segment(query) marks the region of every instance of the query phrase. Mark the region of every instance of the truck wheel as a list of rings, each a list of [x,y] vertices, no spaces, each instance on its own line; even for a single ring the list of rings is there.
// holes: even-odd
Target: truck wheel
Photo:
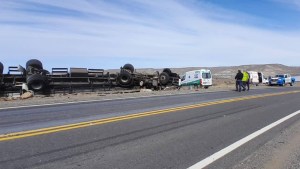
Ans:
[[[203,87],[206,89],[207,89],[210,87],[208,86]]]
[[[27,79],[27,84],[30,90],[31,89],[35,91],[41,91],[45,88],[46,84],[46,80],[45,77],[39,74],[32,74],[34,75],[30,75]]]
[[[164,72],[168,74],[170,76],[172,72],[169,68],[164,68],[162,72]]]
[[[123,67],[123,69],[125,69],[129,71],[131,72],[129,73],[133,73],[134,71],[134,66],[131,64],[125,64]]]
[[[4,67],[2,63],[0,61],[0,75],[4,74],[3,73],[3,71]]]
[[[37,69],[41,69],[39,70],[43,69],[43,67],[42,62],[36,59],[30,59],[32,60],[28,60],[26,64],[26,68],[27,70],[29,66],[36,68]]]
[[[131,85],[133,80],[132,76],[129,72],[125,71],[123,71],[118,75],[117,80],[117,82],[122,86],[129,86]]]
[[[166,85],[168,82],[170,77],[169,76],[166,72],[162,72],[159,77],[159,80],[162,85]]]
[[[293,86],[293,83],[291,81],[290,86]]]

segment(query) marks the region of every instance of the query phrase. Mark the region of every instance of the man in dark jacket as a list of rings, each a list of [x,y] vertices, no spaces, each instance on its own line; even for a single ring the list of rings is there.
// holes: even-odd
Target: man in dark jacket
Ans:
[[[238,72],[235,77],[236,81],[236,91],[242,92],[241,91],[242,85],[243,74],[240,69],[239,71],[238,69]]]

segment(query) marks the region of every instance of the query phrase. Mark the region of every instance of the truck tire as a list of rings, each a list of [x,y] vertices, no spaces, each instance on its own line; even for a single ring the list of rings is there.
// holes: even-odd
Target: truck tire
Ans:
[[[164,72],[162,72],[159,77],[159,80],[162,85],[166,85],[169,81],[170,77],[168,73]]]
[[[39,74],[33,74],[31,75],[27,78],[27,84],[29,88],[30,89],[34,91],[43,91],[41,90],[45,89],[46,83],[47,85],[45,77]]]
[[[134,71],[134,66],[131,64],[125,64],[123,67],[123,69],[130,71],[130,73],[133,73]]]
[[[122,86],[131,86],[133,81],[133,79],[131,73],[130,73],[126,71],[122,71],[118,76],[117,78],[117,82]]]
[[[27,70],[29,66],[34,67],[32,68],[41,69],[39,70],[43,69],[43,67],[42,62],[36,59],[30,59],[32,60],[28,60],[26,64],[26,68]]]
[[[290,86],[293,86],[293,82],[292,83],[291,81]]]
[[[0,75],[4,74],[3,73],[3,71],[4,67],[2,63],[0,61]]]
[[[168,74],[169,76],[173,73],[172,72],[169,68],[164,68],[162,72],[164,72]]]

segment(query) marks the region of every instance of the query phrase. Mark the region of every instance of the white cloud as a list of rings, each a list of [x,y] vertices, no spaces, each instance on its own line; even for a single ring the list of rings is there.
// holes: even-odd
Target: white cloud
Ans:
[[[121,1],[123,5],[100,1],[67,0],[63,1],[45,1],[31,0],[25,2],[41,3],[78,12],[80,16],[51,15],[51,10],[41,15],[28,11],[31,7],[18,1],[5,1],[0,7],[0,25],[0,38],[1,53],[2,62],[9,64],[25,63],[29,58],[38,58],[50,67],[61,66],[84,66],[93,67],[100,66],[106,68],[117,68],[127,62],[135,63],[137,67],[173,67],[234,65],[260,63],[281,63],[291,65],[295,65],[299,59],[300,32],[283,32],[264,29],[237,22],[231,22],[210,18],[226,18],[232,20],[239,19],[234,12],[213,7],[208,8],[205,4],[193,8],[171,0],[163,1],[150,1],[136,0],[131,2]],[[253,21],[260,18],[244,15],[241,20],[248,19]]]

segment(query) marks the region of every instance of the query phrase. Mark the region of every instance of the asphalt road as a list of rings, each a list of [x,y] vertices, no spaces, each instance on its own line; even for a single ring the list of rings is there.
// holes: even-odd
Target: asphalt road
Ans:
[[[288,115],[300,110],[300,87],[275,87],[265,89],[253,90],[239,93],[233,91],[153,97],[97,102],[22,108],[4,109],[0,110],[0,159],[0,168],[10,169],[25,168],[92,168],[150,168],[187,168],[256,131]],[[300,115],[296,115],[231,152],[208,166],[208,168],[230,168],[258,149],[265,143],[286,128],[300,120]]]

